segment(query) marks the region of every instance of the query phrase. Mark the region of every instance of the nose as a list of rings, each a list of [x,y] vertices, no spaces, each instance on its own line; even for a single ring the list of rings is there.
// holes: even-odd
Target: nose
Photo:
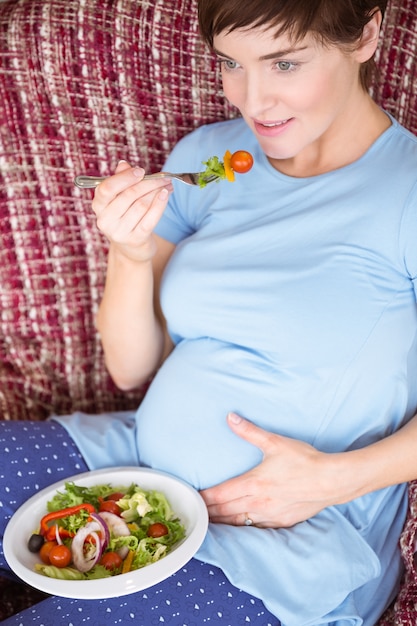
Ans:
[[[266,112],[276,105],[279,98],[267,78],[261,74],[255,73],[257,74],[248,74],[245,80],[243,101],[246,114],[253,118],[258,118],[264,116]]]

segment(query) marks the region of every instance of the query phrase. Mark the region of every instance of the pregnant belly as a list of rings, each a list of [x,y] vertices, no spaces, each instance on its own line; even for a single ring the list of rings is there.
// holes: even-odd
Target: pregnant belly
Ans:
[[[252,357],[236,353],[236,349],[210,340],[200,340],[196,342],[184,342],[177,347],[159,371],[139,408],[137,416],[137,440],[141,464],[169,472],[187,481],[199,489],[213,485],[246,471],[260,462],[262,457],[260,450],[234,435],[227,426],[226,419],[228,412],[235,411],[248,418],[255,420],[256,416],[265,413],[262,400],[265,382],[252,373],[249,379],[246,374],[252,370],[249,363],[244,363],[245,358],[251,361]],[[239,357],[239,368],[235,366]]]

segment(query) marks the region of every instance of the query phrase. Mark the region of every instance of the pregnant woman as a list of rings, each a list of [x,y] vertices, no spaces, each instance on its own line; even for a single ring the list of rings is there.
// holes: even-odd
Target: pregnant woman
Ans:
[[[110,609],[115,620],[134,614],[137,623],[201,624],[205,623],[301,626],[332,625],[373,626],[396,593],[401,572],[398,542],[407,506],[405,481],[417,476],[415,445],[417,438],[417,314],[415,284],[417,268],[417,140],[375,104],[367,91],[386,1],[359,0],[269,1],[199,0],[201,33],[220,63],[225,95],[242,115],[237,119],[200,128],[177,144],[165,167],[167,171],[198,171],[209,157],[243,149],[253,154],[254,166],[247,174],[200,189],[170,182],[145,180],[142,168],[121,161],[114,175],[98,186],[93,203],[98,226],[110,242],[106,287],[97,320],[110,372],[118,385],[126,390],[153,379],[137,413],[96,416],[70,415],[37,426],[46,441],[58,437],[58,460],[67,475],[90,468],[135,464],[166,470],[200,489],[212,520],[202,548],[184,570],[156,588],[123,599],[89,603],[50,598],[36,607],[39,624],[51,606],[89,616],[94,605],[96,619]],[[11,447],[12,434],[23,426],[13,423],[3,445]],[[13,445],[14,456],[29,454]]]

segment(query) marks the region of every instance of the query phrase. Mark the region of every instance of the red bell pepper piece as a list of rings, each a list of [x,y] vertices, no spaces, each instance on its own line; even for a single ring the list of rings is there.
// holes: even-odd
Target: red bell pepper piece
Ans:
[[[47,541],[54,541],[56,538],[56,525],[51,525],[53,526],[49,526],[44,536]],[[58,526],[58,533],[61,539],[69,538],[73,538],[75,535],[75,533],[68,530],[60,526]]]
[[[88,503],[82,503],[84,504],[77,505],[56,511],[47,514],[41,519],[40,524],[40,534],[44,536],[47,535],[48,531],[50,528],[48,524],[53,520],[62,519],[80,511],[84,509],[91,513],[95,512],[94,506]]]

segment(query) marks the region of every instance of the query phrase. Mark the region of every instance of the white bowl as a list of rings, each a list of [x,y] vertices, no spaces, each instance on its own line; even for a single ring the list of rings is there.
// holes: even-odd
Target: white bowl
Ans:
[[[208,515],[205,503],[198,492],[186,483],[166,473],[139,467],[126,467],[103,469],[80,474],[64,479],[42,490],[28,500],[16,511],[6,528],[4,536],[4,554],[9,565],[16,575],[29,585],[51,595],[82,599],[100,599],[128,595],[157,584],[177,571],[192,558],[202,543],[206,534],[208,525]],[[182,522],[186,530],[186,537],[166,556],[160,560],[141,569],[103,579],[79,581],[72,581],[52,579],[34,571],[35,564],[40,562],[39,556],[30,552],[27,546],[28,539],[37,527],[41,518],[47,512],[46,504],[55,495],[57,490],[63,491],[66,482],[73,482],[82,486],[109,484],[114,487],[127,486],[134,482],[146,490],[156,490],[165,494],[174,512]]]

